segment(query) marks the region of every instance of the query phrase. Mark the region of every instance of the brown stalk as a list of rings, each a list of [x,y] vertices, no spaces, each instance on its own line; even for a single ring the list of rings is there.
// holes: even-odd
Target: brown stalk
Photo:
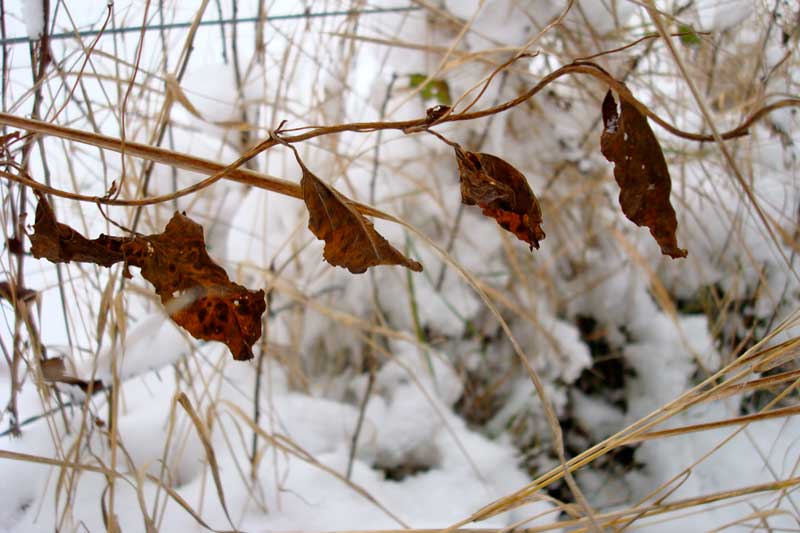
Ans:
[[[127,141],[124,148],[127,155],[135,156],[182,169],[207,175],[213,177],[192,186],[172,194],[135,200],[127,200],[79,194],[53,188],[24,177],[8,173],[2,173],[3,177],[26,185],[46,193],[69,199],[106,205],[127,206],[154,205],[193,193],[221,179],[227,179],[302,200],[302,192],[298,184],[289,181],[236,166],[239,161],[227,166],[205,159],[141,143]],[[118,152],[122,152],[122,143],[120,139],[8,114],[0,112],[0,124],[22,129],[39,134],[54,136]],[[392,221],[392,216],[377,209],[354,202],[354,207],[364,214]],[[262,144],[274,145],[272,140]],[[255,149],[266,149],[259,146]]]

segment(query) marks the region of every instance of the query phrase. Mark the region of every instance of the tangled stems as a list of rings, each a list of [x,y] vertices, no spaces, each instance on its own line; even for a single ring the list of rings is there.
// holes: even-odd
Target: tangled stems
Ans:
[[[699,142],[715,141],[713,136],[684,131],[666,121],[633,96],[625,84],[617,80],[597,64],[589,61],[576,61],[560,68],[547,75],[528,91],[506,102],[478,111],[453,112],[449,109],[439,116],[431,114],[419,119],[400,121],[359,122],[317,127],[295,135],[286,135],[287,130],[280,131],[280,140],[272,136],[246,152],[234,162],[226,166],[204,159],[156,147],[78,130],[0,112],[0,124],[23,129],[34,133],[55,136],[111,150],[146,159],[205,174],[210,177],[170,194],[130,200],[101,196],[83,195],[46,186],[28,177],[0,171],[1,177],[49,194],[73,200],[116,206],[145,206],[167,202],[198,192],[224,178],[292,197],[302,198],[300,187],[295,183],[239,167],[260,153],[280,144],[293,144],[322,136],[346,132],[372,132],[380,130],[398,130],[408,134],[426,131],[439,124],[474,120],[507,111],[530,99],[551,83],[565,75],[584,74],[598,79],[665,130],[678,137]],[[800,106],[800,98],[786,98],[760,108],[747,117],[740,125],[719,135],[724,141],[746,135],[753,124],[772,111],[785,107]],[[354,207],[364,214],[388,220],[394,217],[369,206],[354,203]],[[509,66],[509,61],[500,68]]]

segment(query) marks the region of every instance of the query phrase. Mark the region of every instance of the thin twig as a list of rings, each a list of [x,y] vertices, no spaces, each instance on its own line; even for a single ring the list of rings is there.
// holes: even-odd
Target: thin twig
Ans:
[[[349,480],[351,479],[352,471],[359,440],[365,417],[366,409],[374,386],[377,369],[377,363],[375,355],[371,347],[367,347],[366,360],[368,368],[368,379],[365,391],[359,406],[359,411],[355,429],[351,438],[350,449],[345,477]]]
[[[121,167],[119,184],[114,194],[114,198],[122,191],[126,177],[126,152],[125,148],[126,138],[126,127],[127,105],[128,100],[134,86],[139,69],[144,46],[145,33],[144,28],[144,24],[147,20],[150,4],[150,0],[146,0],[143,16],[143,23],[138,42],[136,52],[133,73],[129,82],[121,104],[120,119],[120,133],[122,144],[122,148],[120,152],[120,159]],[[113,500],[113,491],[112,493],[112,502]]]
[[[263,376],[263,363],[268,350],[268,321],[265,320],[263,324],[264,332],[261,337],[260,350],[257,362],[254,390],[253,409],[253,419],[255,426],[259,426],[261,414],[260,399]],[[258,432],[254,431],[252,435],[251,448],[251,479],[255,480],[257,476],[258,442]],[[265,316],[270,317],[273,311],[273,290],[268,290],[266,294],[266,305]],[[274,264],[270,264],[270,271],[274,273]]]

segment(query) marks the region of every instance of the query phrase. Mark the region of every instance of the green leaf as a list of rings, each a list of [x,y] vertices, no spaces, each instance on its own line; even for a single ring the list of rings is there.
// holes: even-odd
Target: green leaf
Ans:
[[[681,35],[680,34],[680,39],[683,44],[687,46],[693,47],[697,46],[701,44],[701,40],[691,25],[683,24],[678,25],[678,31]]]
[[[409,74],[409,84],[411,88],[416,88],[420,86],[428,77],[424,74],[419,73]]]
[[[423,101],[435,101],[440,104],[449,106],[452,102],[448,83],[444,80],[440,79],[432,79],[428,80],[428,76],[421,73],[414,73],[409,75],[409,84],[410,88],[419,88],[424,82],[425,84],[420,91],[420,95]],[[429,82],[425,83],[426,79]]]

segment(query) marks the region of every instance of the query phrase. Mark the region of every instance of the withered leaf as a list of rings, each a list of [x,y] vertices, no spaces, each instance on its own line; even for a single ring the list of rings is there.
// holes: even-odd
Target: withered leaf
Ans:
[[[451,107],[446,105],[437,105],[427,109],[426,112],[426,122],[430,123],[434,122],[450,111]]]
[[[147,236],[125,237],[112,237],[105,235],[91,241],[67,225],[58,223],[46,199],[40,195],[31,249],[36,258],[45,258],[55,263],[67,263],[71,261],[88,262],[108,267],[123,260],[126,266],[140,267],[142,276],[152,284],[172,319],[197,339],[224,341],[237,361],[253,358],[251,347],[261,335],[261,317],[266,308],[264,290],[252,291],[231,281],[222,267],[214,263],[206,251],[202,227],[177,211],[163,233]]]
[[[66,369],[63,358],[51,358],[41,361],[41,368],[44,381],[51,383],[60,383],[77,386],[84,392],[90,392],[95,393],[104,389],[104,385],[102,381],[98,380],[89,381],[69,375]]]
[[[423,268],[421,264],[406,257],[394,247],[374,229],[374,225],[353,207],[352,202],[332,187],[323,182],[305,167],[298,157],[302,172],[301,186],[304,200],[309,212],[309,228],[318,239],[325,241],[323,256],[330,264],[346,268],[353,273],[363,273],[370,267],[380,265],[400,265],[420,273]]]
[[[0,284],[0,298],[4,299],[11,303],[18,302],[28,302],[36,299],[38,293],[34,290],[23,287],[19,287],[8,281],[2,281]]]
[[[30,237],[32,255],[37,258],[45,258],[55,263],[67,263],[71,261],[94,263],[103,266],[108,267],[123,260],[121,246],[128,239],[119,237],[112,237],[102,234],[97,239],[89,240],[67,225],[57,222],[51,207],[42,195],[37,192],[39,197],[34,226],[34,234]]]
[[[16,236],[12,236],[7,239],[6,244],[10,254],[17,255],[24,255],[25,253],[24,247],[21,239]]]
[[[545,239],[545,234],[541,227],[542,213],[537,200],[524,175],[506,161],[490,154],[466,151],[456,144],[455,148],[460,176],[462,203],[466,205],[479,205],[484,215],[495,219],[500,226],[530,245],[530,249],[539,248],[539,241]]]
[[[184,215],[176,212],[163,233],[144,237],[138,237],[124,244],[121,250],[128,265],[140,266],[142,276],[152,283],[173,320],[198,339],[222,341],[228,346],[236,360],[246,360],[253,357],[251,348],[261,335],[261,316],[266,308],[264,290],[253,291],[230,281],[224,269],[212,261],[206,250],[202,227]]]
[[[660,146],[644,115],[625,99],[621,99],[621,111],[618,115],[616,100],[609,89],[602,105],[604,128],[601,138],[601,151],[607,160],[614,163],[614,176],[620,188],[619,202],[626,217],[639,226],[647,226],[661,248],[662,253],[673,258],[686,257],[687,251],[678,247],[676,236],[677,221],[675,212],[670,202],[671,182],[667,165]]]

